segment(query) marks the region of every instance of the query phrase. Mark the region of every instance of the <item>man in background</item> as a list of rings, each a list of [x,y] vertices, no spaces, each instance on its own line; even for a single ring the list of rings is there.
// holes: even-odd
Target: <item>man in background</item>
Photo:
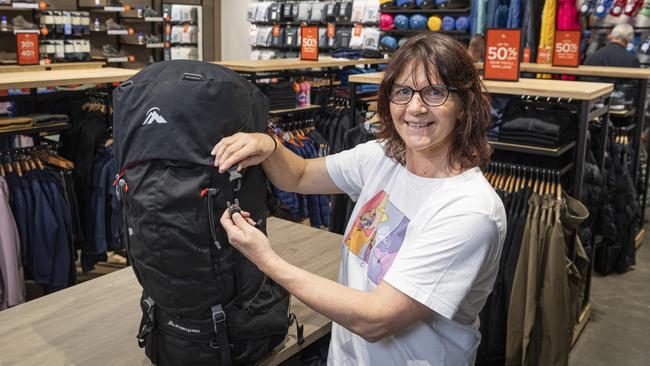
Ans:
[[[628,24],[619,24],[613,28],[609,36],[609,43],[586,58],[585,65],[598,66],[633,67],[638,69],[641,65],[635,55],[626,50],[627,45],[631,42],[634,36],[634,28]]]

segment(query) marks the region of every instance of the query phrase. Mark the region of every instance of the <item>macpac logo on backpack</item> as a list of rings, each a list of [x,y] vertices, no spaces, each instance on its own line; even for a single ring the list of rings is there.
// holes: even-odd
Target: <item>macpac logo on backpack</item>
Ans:
[[[242,209],[248,211],[260,230],[266,231],[266,178],[260,165],[249,167],[238,174],[235,170],[223,173],[214,168],[210,151],[219,140],[239,132],[264,132],[267,125],[269,102],[261,91],[242,76],[224,67],[205,62],[174,60],[150,65],[116,88],[113,93],[114,151],[120,172],[116,180],[118,195],[122,204],[123,240],[134,272],[143,289],[140,305],[143,315],[137,334],[138,344],[155,365],[252,365],[286,339],[289,325],[289,294],[228,243],[227,236],[218,219],[226,208],[226,202],[238,200]],[[164,123],[166,128],[143,128],[156,123]]]
[[[160,124],[165,124],[168,122],[158,113],[161,110],[157,107],[153,107],[147,111],[145,121],[141,124],[146,125],[155,123]]]

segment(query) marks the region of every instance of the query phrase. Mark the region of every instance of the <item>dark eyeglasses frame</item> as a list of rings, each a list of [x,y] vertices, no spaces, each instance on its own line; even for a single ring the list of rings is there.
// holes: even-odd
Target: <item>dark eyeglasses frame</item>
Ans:
[[[420,89],[421,90],[416,90],[407,86],[398,84],[392,84],[387,90],[388,97],[391,103],[399,105],[405,105],[410,103],[415,93],[419,93],[421,101],[428,106],[432,107],[436,107],[444,104],[448,99],[450,92],[458,92],[459,88],[442,85],[437,85],[433,84]],[[446,89],[448,92],[444,100],[439,104],[431,104],[426,102],[421,93],[424,90],[431,87],[438,87]],[[408,101],[401,103],[394,102],[391,97],[391,93],[392,89],[396,86],[406,88],[411,90],[412,94]]]

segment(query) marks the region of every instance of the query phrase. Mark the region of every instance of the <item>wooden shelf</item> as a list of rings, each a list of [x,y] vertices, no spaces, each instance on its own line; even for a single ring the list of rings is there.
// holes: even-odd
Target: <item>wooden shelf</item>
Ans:
[[[512,95],[525,95],[556,98],[571,98],[577,100],[592,100],[601,96],[610,94],[614,89],[613,84],[607,83],[599,83],[545,79],[529,79],[523,78],[516,82],[485,80],[483,82],[487,92],[492,93]],[[353,75],[349,76],[349,81],[354,83],[379,84],[383,78],[384,74],[382,71],[377,73],[372,73]]]
[[[641,229],[637,234],[635,238],[635,249],[638,250],[641,246],[642,245],[645,238],[646,232],[646,230],[645,229]]]
[[[422,33],[434,32],[429,29],[418,30],[414,29],[410,29],[400,30],[396,29],[394,30],[383,30],[382,32],[386,34],[401,36],[410,36]],[[435,32],[447,35],[457,37],[464,37],[469,38],[470,34],[465,31],[446,31],[440,30]]]
[[[489,143],[494,149],[499,150],[518,152],[546,156],[554,157],[558,157],[562,155],[571,149],[576,145],[575,141],[569,143],[561,147],[555,148],[548,148],[526,145],[495,141],[490,140]]]
[[[11,72],[38,71],[53,70],[78,69],[89,69],[100,68],[106,63],[102,62],[66,62],[62,63],[54,63],[46,65],[20,65],[0,66],[0,73]]]
[[[610,112],[609,110],[610,116],[611,116],[623,118],[632,116],[636,113],[636,109],[635,108],[631,108],[626,110],[612,110],[610,106]]]
[[[301,107],[299,107],[288,109],[273,110],[269,111],[269,114],[274,115],[280,115],[285,114],[298,113],[317,110],[321,108],[321,106],[319,105],[312,104],[312,105]]]
[[[565,67],[553,66],[550,64],[528,63],[520,63],[520,72],[559,74],[575,75],[584,76],[589,76],[605,78],[616,78],[639,79],[650,79],[650,69],[617,67],[593,66],[582,65],[577,67]],[[483,69],[483,63],[476,63],[475,66],[479,69]]]
[[[305,61],[298,58],[284,59],[260,60],[227,61],[213,62],[213,63],[221,65],[238,72],[253,73],[306,69],[350,66],[360,64],[386,64],[390,60],[384,59],[360,59],[354,60],[333,58],[329,56],[320,57],[318,61]]]
[[[0,136],[14,135],[19,134],[31,134],[45,132],[61,131],[70,128],[70,124],[66,123],[58,123],[56,124],[47,125],[41,126],[31,126],[23,128],[10,129],[6,130],[0,130]]]
[[[462,14],[470,12],[470,8],[462,8],[460,9],[391,9],[381,10],[380,13],[395,14],[419,14],[417,13],[426,14]]]
[[[2,73],[0,80],[0,90],[19,88],[32,88],[81,84],[93,84],[119,82],[127,80],[139,71],[135,69],[123,69],[119,68],[105,67],[106,68],[84,69],[77,70],[73,69],[52,70],[46,71],[40,70]]]

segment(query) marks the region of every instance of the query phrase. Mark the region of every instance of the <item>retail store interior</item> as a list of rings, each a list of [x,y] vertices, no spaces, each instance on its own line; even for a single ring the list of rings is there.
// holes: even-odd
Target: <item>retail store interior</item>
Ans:
[[[452,365],[454,351],[479,366],[510,365],[643,366],[650,365],[650,178],[650,111],[647,98],[650,75],[650,0],[0,0],[0,365],[339,365]],[[446,111],[444,105],[473,95],[469,87],[448,84],[459,78],[436,69],[426,88],[395,77],[392,61],[419,47],[407,57],[459,47],[472,67],[462,77],[480,77],[486,114],[467,110],[458,115],[484,116],[484,122],[473,121],[490,153],[479,169],[507,218],[488,288],[476,289],[483,277],[468,278],[460,305],[449,302],[433,283],[431,293],[417,298],[392,283],[399,277],[414,288],[428,282],[406,277],[409,259],[403,248],[428,240],[439,246],[446,232],[414,233],[428,213],[404,211],[385,195],[350,194],[357,183],[333,176],[334,161],[364,158],[361,147],[395,138],[401,142],[402,162],[392,156],[386,146],[384,158],[413,176],[410,146],[393,126],[396,110]],[[292,289],[241,249],[223,223],[250,211],[252,229],[268,233],[271,249],[305,276],[312,274],[374,295],[382,282],[429,314],[370,342],[346,311],[327,306],[346,302],[334,293],[311,294]],[[278,156],[293,156],[287,178],[306,161],[322,161],[323,186],[335,185],[337,194],[303,186],[294,193],[280,175],[267,172],[282,161]],[[213,166],[238,131],[259,138],[237,145],[243,155],[249,143],[270,157],[262,165],[221,171]],[[465,349],[451,337],[453,327],[466,329],[476,342]],[[355,288],[346,268],[354,261],[370,288]],[[470,322],[460,318],[473,292],[483,292]],[[461,261],[468,250],[438,254],[486,269],[488,258]],[[404,190],[411,200],[423,206],[434,201],[414,186]],[[434,357],[409,348],[409,343],[431,342]],[[410,132],[441,128],[436,117],[435,126],[406,123]],[[449,316],[430,304],[436,297],[453,309]],[[468,131],[449,137],[469,150]],[[432,260],[430,274],[447,273],[450,268]],[[378,179],[374,170],[360,179],[362,186]],[[428,325],[436,340],[412,327]],[[432,69],[440,66],[445,55],[430,58]],[[360,172],[373,164],[359,160]],[[426,41],[439,46],[425,49]]]

